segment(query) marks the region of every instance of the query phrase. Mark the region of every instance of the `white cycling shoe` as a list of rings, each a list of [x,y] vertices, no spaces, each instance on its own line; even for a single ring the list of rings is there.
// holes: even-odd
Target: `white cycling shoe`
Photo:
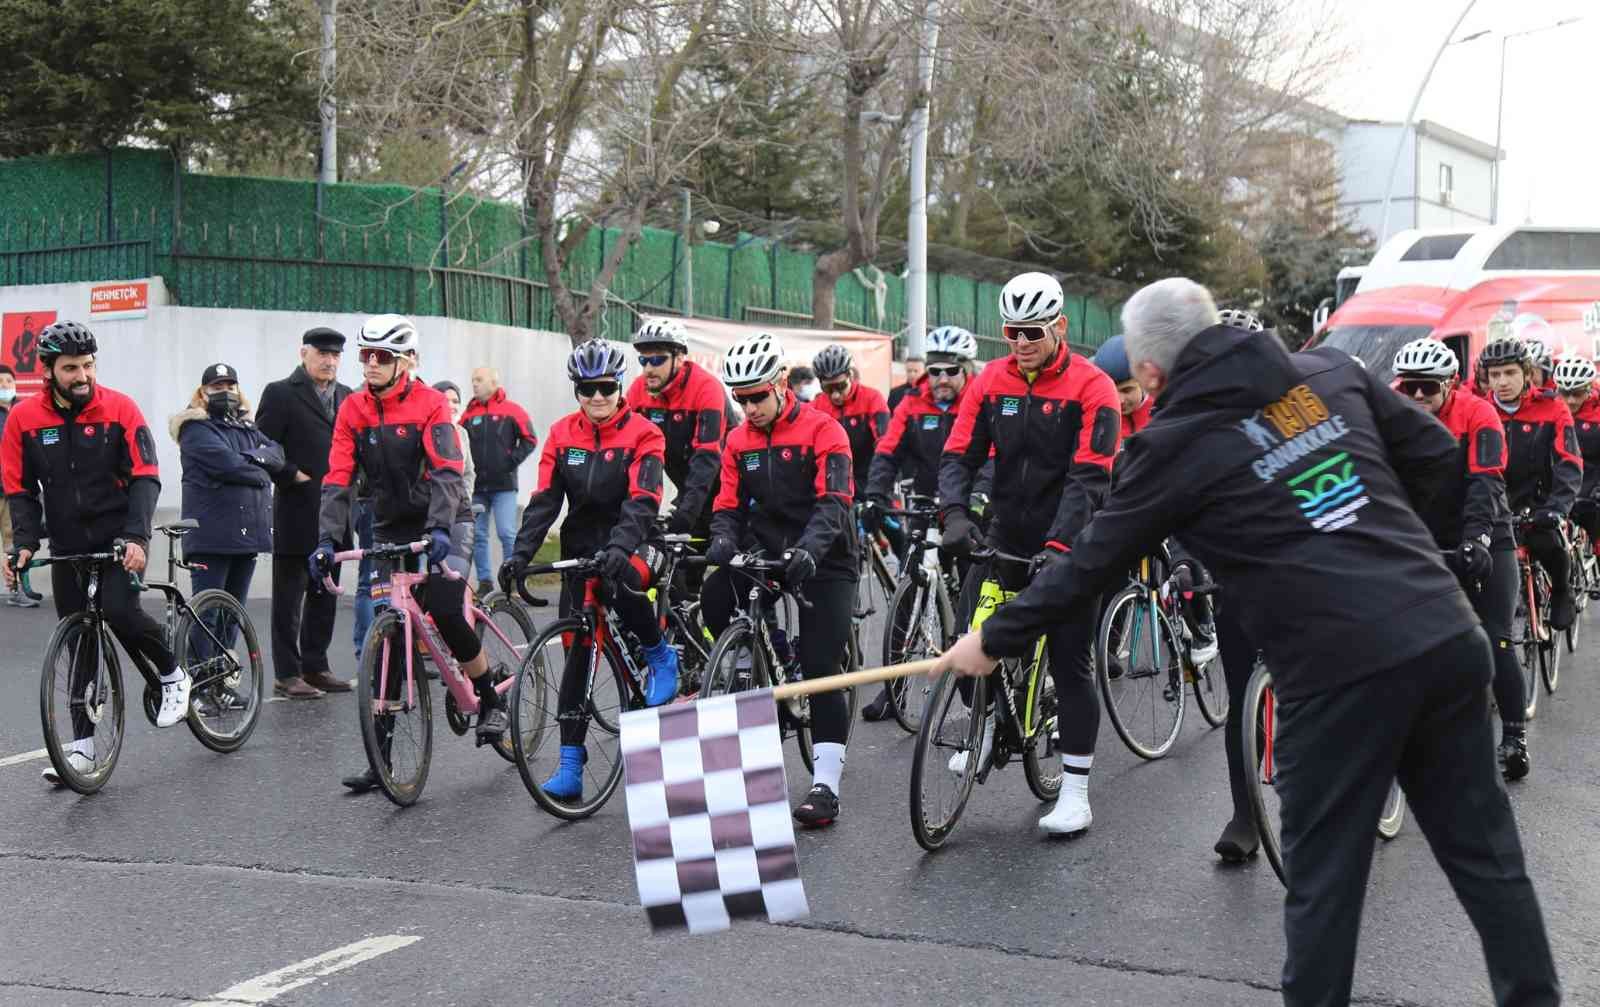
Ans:
[[[65,756],[70,770],[81,775],[89,775],[95,770],[93,738],[74,740],[66,748]],[[65,785],[52,762],[42,770],[41,777],[53,786],[59,787]]]
[[[1047,835],[1068,836],[1080,833],[1089,828],[1092,822],[1092,815],[1087,795],[1087,777],[1076,777],[1068,772],[1064,775],[1062,789],[1055,807],[1046,815],[1039,820],[1039,828]],[[1074,780],[1083,781],[1075,785]]]
[[[980,745],[978,766],[980,771],[988,762],[992,751],[995,729],[995,720],[993,714],[985,719],[983,733]],[[962,750],[951,756],[947,764],[949,770],[952,774],[960,776],[965,774],[970,751]]]
[[[1190,648],[1190,659],[1194,668],[1198,669],[1203,668],[1216,658],[1219,653],[1219,646],[1214,637],[1208,642],[1202,643],[1198,640],[1191,641]]]
[[[161,728],[171,727],[181,722],[187,717],[191,690],[191,679],[187,672],[179,670],[177,678],[169,680],[165,675],[161,680],[161,700],[156,719],[156,727]]]

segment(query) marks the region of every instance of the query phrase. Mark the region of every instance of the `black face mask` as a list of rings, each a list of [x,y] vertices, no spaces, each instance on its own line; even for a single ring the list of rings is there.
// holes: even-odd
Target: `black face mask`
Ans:
[[[241,398],[237,392],[223,391],[208,394],[206,398],[207,404],[207,410],[210,416],[220,418],[236,414],[241,404]]]

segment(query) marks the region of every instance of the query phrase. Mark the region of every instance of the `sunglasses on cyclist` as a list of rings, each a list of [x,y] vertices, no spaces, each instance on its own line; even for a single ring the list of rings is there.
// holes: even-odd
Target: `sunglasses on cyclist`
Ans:
[[[585,399],[599,395],[603,397],[609,397],[617,393],[620,387],[618,383],[611,381],[580,381],[575,384],[575,390],[578,398]]]
[[[1044,326],[1025,325],[1021,326],[1003,325],[1002,334],[1006,340],[1013,343],[1023,341],[1035,342],[1043,339],[1049,334],[1049,329]]]
[[[734,393],[735,400],[742,406],[757,405],[765,401],[772,394],[774,389],[770,386],[758,391],[743,393]]]
[[[665,353],[647,354],[640,353],[638,358],[642,366],[656,367],[666,364],[671,358],[671,353]]]
[[[389,350],[378,348],[362,348],[358,354],[359,361],[363,366],[371,362],[381,366],[386,366],[392,363],[396,358],[396,354]]]
[[[926,372],[930,378],[952,378],[962,373],[962,366],[955,364],[950,365],[927,365]]]
[[[850,385],[850,379],[846,378],[821,383],[821,387],[822,391],[829,394],[846,392]]]
[[[1406,397],[1415,397],[1419,395],[1430,398],[1438,394],[1443,386],[1441,381],[1434,379],[1406,379],[1399,382],[1399,389]]]

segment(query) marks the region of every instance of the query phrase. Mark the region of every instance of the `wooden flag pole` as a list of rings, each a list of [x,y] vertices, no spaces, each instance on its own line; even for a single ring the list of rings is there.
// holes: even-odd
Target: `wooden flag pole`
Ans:
[[[920,674],[928,674],[934,667],[939,658],[930,658],[896,665],[867,669],[781,685],[773,690],[774,699],[780,700],[875,683]]]

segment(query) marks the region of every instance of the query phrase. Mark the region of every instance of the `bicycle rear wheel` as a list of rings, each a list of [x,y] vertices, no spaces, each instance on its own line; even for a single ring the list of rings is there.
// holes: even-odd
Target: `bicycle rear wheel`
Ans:
[[[1159,605],[1152,606],[1147,589],[1132,584],[1115,595],[1102,619],[1095,649],[1096,673],[1112,725],[1128,748],[1143,759],[1160,759],[1172,750],[1181,728],[1185,704],[1181,644],[1167,614]]]
[[[492,631],[485,622],[480,620],[475,628],[489,666],[488,671],[497,685],[514,675],[529,651],[536,633],[532,618],[520,603],[496,591],[485,599],[481,606],[489,621],[505,638]],[[509,734],[491,748],[507,762],[516,762],[513,741]],[[508,690],[501,693],[503,700],[509,702]]]
[[[1226,723],[1230,702],[1222,656],[1220,654],[1204,666],[1195,670],[1192,686],[1196,704],[1207,724],[1214,728],[1221,727]]]
[[[367,757],[385,795],[396,804],[403,807],[416,803],[425,785],[431,761],[432,722],[431,713],[431,687],[405,652],[405,616],[390,609],[378,615],[367,634],[358,671],[356,693],[358,716]],[[385,659],[391,667],[381,696],[380,689]]]
[[[1280,802],[1275,789],[1277,773],[1275,751],[1277,719],[1271,688],[1271,675],[1264,664],[1258,664],[1245,689],[1241,721],[1242,747],[1247,762],[1246,786],[1262,849],[1280,881],[1286,881],[1282,858]]]
[[[124,735],[124,700],[120,662],[110,638],[88,614],[79,612],[64,618],[56,627],[46,649],[40,684],[40,715],[48,756],[60,781],[75,792],[86,795],[96,792],[108,781],[118,759]],[[69,753],[76,753],[80,759],[69,759]]]
[[[247,612],[231,594],[217,588],[200,592],[189,600],[189,612],[180,619],[175,634],[176,661],[191,677],[191,702],[187,723],[195,738],[204,746],[219,753],[229,753],[241,748],[256,727],[265,697],[264,665],[256,632]]]
[[[717,639],[708,661],[702,696],[723,695],[778,685],[776,672],[770,665],[766,649],[758,641],[754,626],[748,618],[735,618]],[[786,742],[793,737],[808,773],[813,770],[813,745],[810,724],[810,697],[782,701],[778,704],[780,737]]]
[[[1064,771],[1061,761],[1053,757],[1057,728],[1057,699],[1047,651],[1040,654],[1039,667],[1021,709],[1027,740],[1023,755],[1024,775],[1031,790],[1040,801],[1054,801],[1059,795]]]
[[[904,579],[890,603],[883,639],[883,662],[887,666],[933,657],[942,650],[951,633],[943,608],[939,603],[933,585],[914,576]],[[892,715],[901,728],[912,735],[919,733],[925,707],[934,686],[929,676],[919,675],[891,680],[888,684]]]
[[[1404,795],[1397,780],[1392,783],[1377,825],[1378,836],[1385,841],[1393,840],[1402,829],[1406,812]]]
[[[543,811],[570,822],[592,816],[611,798],[621,781],[623,769],[620,747],[620,712],[631,707],[624,666],[613,647],[603,647],[598,655],[591,654],[592,643],[582,619],[571,617],[552,622],[536,637],[519,670],[511,694],[511,721],[515,760],[526,788]],[[583,741],[586,755],[582,773],[583,787],[577,798],[566,799],[550,794],[544,787],[558,768],[561,731],[560,706],[563,681],[568,674],[588,677],[590,661],[596,662],[588,691],[578,707],[585,726]]]
[[[911,767],[909,811],[913,834],[920,847],[931,852],[941,847],[953,831],[970,796],[979,771],[979,755],[986,703],[987,679],[970,679],[970,706],[961,696],[960,679],[949,671],[939,678],[930,696],[921,725]]]

